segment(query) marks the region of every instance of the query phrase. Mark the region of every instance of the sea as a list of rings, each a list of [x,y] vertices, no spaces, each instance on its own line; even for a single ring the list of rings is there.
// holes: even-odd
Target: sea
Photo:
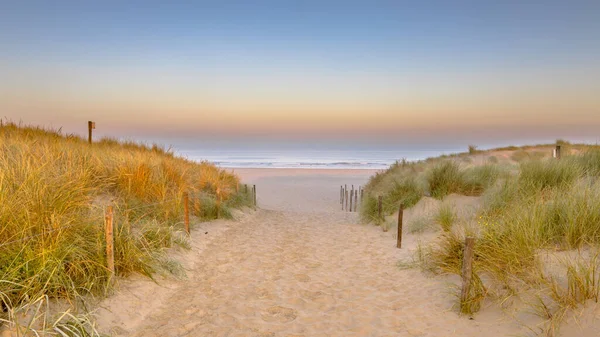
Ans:
[[[176,151],[181,155],[191,160],[211,162],[222,168],[283,168],[306,169],[385,169],[397,161],[405,160],[410,161],[417,161],[447,153],[459,152],[457,151],[415,150],[404,150],[369,148],[357,149],[331,149],[323,148],[319,149],[293,148],[279,149],[275,148],[249,149],[223,148],[213,149],[183,149]]]

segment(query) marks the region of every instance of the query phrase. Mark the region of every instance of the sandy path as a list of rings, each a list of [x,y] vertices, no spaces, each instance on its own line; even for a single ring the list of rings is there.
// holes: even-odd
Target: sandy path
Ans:
[[[189,273],[190,279],[173,291],[168,301],[152,312],[136,329],[134,336],[392,336],[507,335],[506,329],[498,331],[497,321],[489,324],[462,318],[450,310],[453,299],[442,282],[423,276],[419,270],[401,270],[396,266],[399,258],[407,254],[405,250],[397,250],[389,236],[372,227],[356,224],[356,215],[342,212],[311,214],[261,210],[212,241]]]

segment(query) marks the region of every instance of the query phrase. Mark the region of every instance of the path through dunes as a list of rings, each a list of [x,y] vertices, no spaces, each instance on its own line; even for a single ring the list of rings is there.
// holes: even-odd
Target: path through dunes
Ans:
[[[511,324],[491,319],[489,324],[462,318],[450,309],[454,298],[440,278],[427,278],[418,269],[402,270],[397,267],[398,260],[409,253],[395,248],[395,240],[375,227],[357,224],[357,215],[342,212],[330,213],[297,213],[278,211],[260,210],[238,223],[234,223],[203,250],[188,273],[189,278],[171,291],[167,300],[149,312],[143,321],[130,333],[123,335],[142,336],[448,336],[503,336],[516,332]]]

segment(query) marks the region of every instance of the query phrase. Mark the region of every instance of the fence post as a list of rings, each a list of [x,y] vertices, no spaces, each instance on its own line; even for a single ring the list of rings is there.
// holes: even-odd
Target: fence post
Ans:
[[[88,140],[89,144],[92,144],[92,130],[95,129],[95,122],[91,121],[88,121]]]
[[[352,212],[353,210],[353,197],[354,191],[352,188],[350,191],[349,200],[350,198],[349,203],[349,211]]]
[[[561,145],[556,145],[555,154],[556,152],[556,159],[560,159],[561,157]]]
[[[340,204],[343,204],[343,186],[340,186]]]
[[[401,248],[402,240],[403,219],[403,207],[402,203],[400,203],[398,216],[397,231],[397,248]]]
[[[355,201],[354,205],[354,209],[355,213],[357,211],[358,199],[358,190],[355,190],[355,194],[354,197]]]
[[[256,189],[256,185],[253,185],[253,198],[254,206],[256,209],[257,203]]]
[[[348,190],[345,190],[345,210],[348,211]]]
[[[473,258],[475,238],[471,237],[467,237],[465,240],[465,244],[463,256],[463,260],[461,273],[462,279],[462,285],[460,302],[461,312],[467,312],[467,305],[469,300],[470,294],[470,290],[472,275],[472,262]]]
[[[190,234],[189,219],[189,196],[188,192],[184,192],[183,194],[184,208],[184,224],[185,230],[188,235]]]
[[[111,279],[115,275],[114,256],[114,248],[113,225],[113,206],[107,206],[105,212],[105,234],[106,244],[107,266]]]
[[[247,184],[244,184],[245,192],[246,195],[248,192],[248,188]]]

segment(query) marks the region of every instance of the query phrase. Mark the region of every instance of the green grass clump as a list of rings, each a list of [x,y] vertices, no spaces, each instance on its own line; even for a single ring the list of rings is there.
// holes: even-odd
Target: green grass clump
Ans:
[[[439,208],[437,213],[434,218],[437,223],[439,224],[443,231],[448,232],[452,229],[452,225],[453,225],[457,218],[457,217],[451,205],[447,204],[443,204]]]
[[[577,157],[577,162],[581,165],[581,169],[589,176],[598,177],[600,176],[600,150],[596,149],[592,149],[584,152],[581,156]]]
[[[452,161],[445,161],[432,167],[427,177],[428,186],[432,197],[440,199],[452,193],[460,193],[463,188],[463,174],[458,164],[457,164]]]
[[[565,158],[561,160],[533,161],[523,162],[520,166],[519,185],[522,190],[539,191],[543,189],[556,187],[558,188],[567,187],[573,184],[579,178],[583,176],[583,171],[581,167],[576,161]]]
[[[496,165],[488,164],[474,167],[464,170],[456,163],[451,161],[446,161],[432,167],[427,176],[428,187],[432,197],[442,199],[446,196],[452,193],[456,193],[466,195],[479,195],[483,193],[485,189],[494,184],[500,175],[500,171]]]

